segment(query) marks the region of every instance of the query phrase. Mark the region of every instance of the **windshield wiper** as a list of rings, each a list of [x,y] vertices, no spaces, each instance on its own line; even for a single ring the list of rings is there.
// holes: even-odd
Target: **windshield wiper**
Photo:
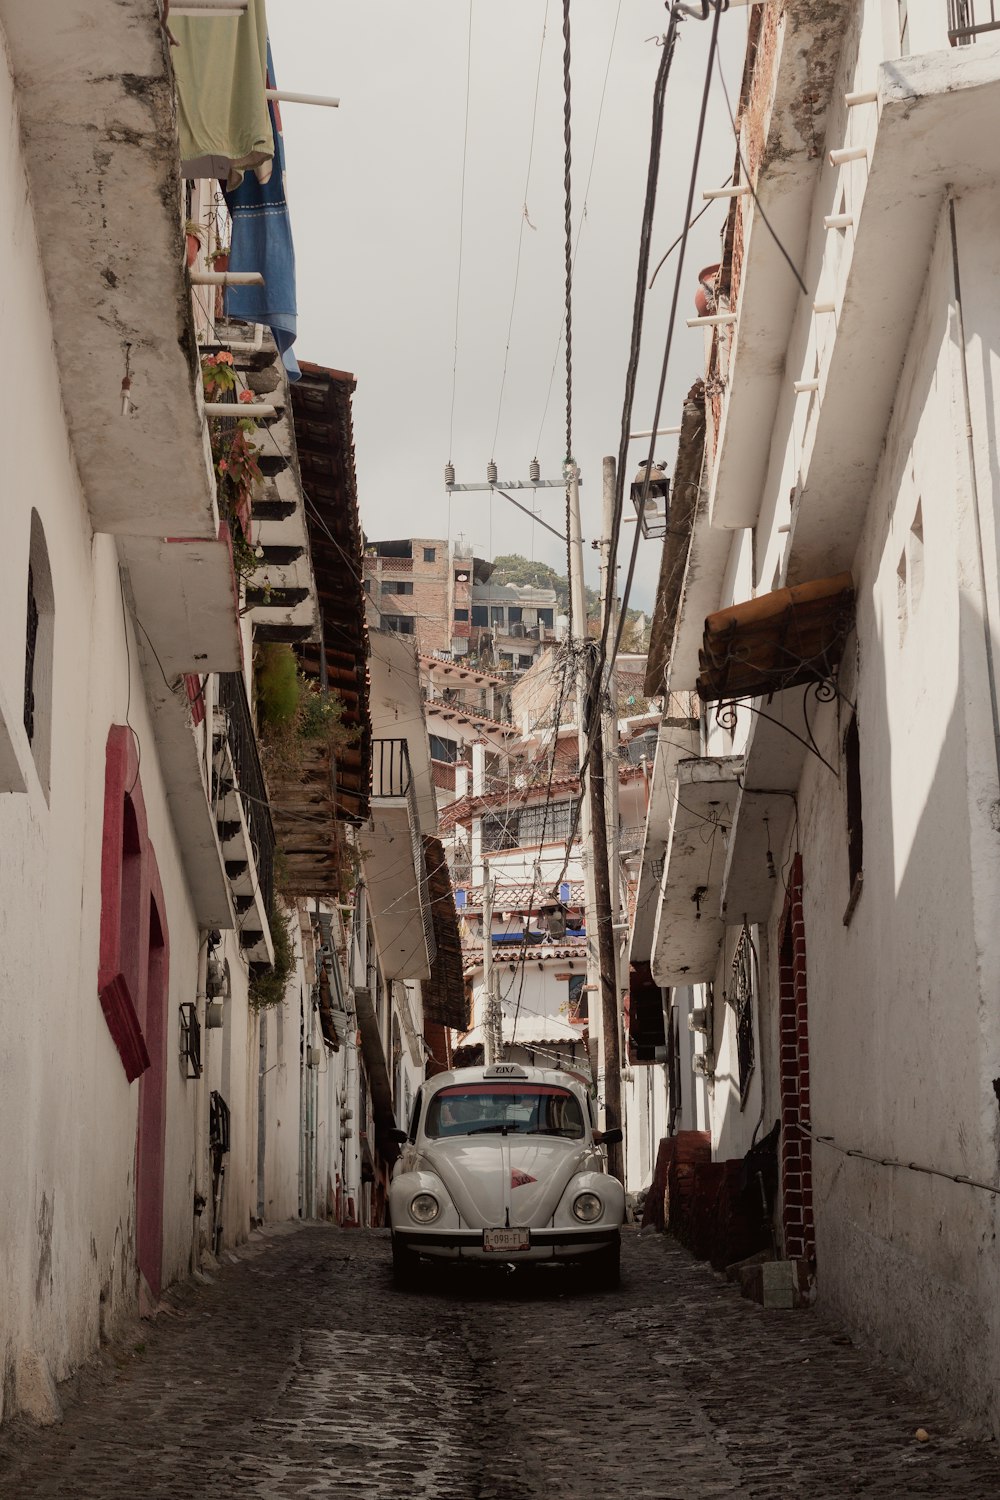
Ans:
[[[517,1132],[519,1128],[516,1122],[514,1123],[492,1124],[473,1128],[465,1133],[471,1135],[482,1133],[500,1133],[504,1135],[510,1132]]]

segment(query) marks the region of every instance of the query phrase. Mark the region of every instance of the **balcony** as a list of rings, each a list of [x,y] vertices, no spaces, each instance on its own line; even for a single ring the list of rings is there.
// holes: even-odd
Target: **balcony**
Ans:
[[[250,962],[272,963],[273,957],[268,917],[273,897],[275,837],[250,707],[242,673],[221,674],[217,680],[215,732],[213,738],[213,800],[217,829],[240,931],[242,950]]]
[[[721,911],[722,885],[725,870],[726,842],[744,764],[742,756],[680,760],[670,792],[670,826],[666,844],[665,867],[652,943],[651,976],[659,985],[684,985],[711,980],[715,974],[725,926]]]
[[[372,742],[371,828],[364,833],[365,873],[383,973],[387,979],[429,979],[436,952],[416,782],[412,771],[409,746],[407,739],[377,739]]]

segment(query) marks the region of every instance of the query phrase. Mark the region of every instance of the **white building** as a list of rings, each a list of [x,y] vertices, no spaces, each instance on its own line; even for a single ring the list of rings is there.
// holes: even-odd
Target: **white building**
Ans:
[[[706,446],[702,489],[675,495],[662,579],[684,576],[682,589],[660,589],[646,690],[700,693],[705,711],[684,745],[662,745],[650,824],[664,861],[650,946],[653,976],[664,986],[695,986],[695,1005],[706,1012],[710,1126],[716,1160],[738,1158],[778,1120],[780,1179],[774,1219],[783,1254],[813,1263],[818,1294],[851,1328],[1000,1429],[1000,1265],[995,1254],[1000,1118],[995,1080],[1000,1073],[997,808],[1000,804],[998,521],[995,415],[1000,339],[995,228],[1000,198],[993,129],[1000,110],[1000,53],[986,4],[805,3],[755,8],[739,119],[741,152],[780,249],[750,195],[735,197],[724,231],[717,303],[736,318],[709,335],[706,423],[687,408],[679,463]]]
[[[0,674],[0,1108],[0,1420],[22,1409],[47,1420],[58,1412],[55,1384],[178,1278],[211,1266],[267,1219],[334,1216],[344,1224],[378,1221],[391,1129],[405,1117],[406,1100],[466,1013],[453,898],[434,830],[434,801],[416,669],[377,652],[378,733],[407,745],[420,790],[371,785],[372,746],[360,533],[352,456],[350,375],[310,365],[290,392],[270,336],[224,322],[185,268],[184,216],[215,203],[206,184],[182,186],[171,56],[156,6],[125,0],[113,22],[94,0],[51,11],[2,1],[0,229],[5,279],[0,325],[18,363],[8,405]],[[218,444],[244,429],[207,410],[205,380],[223,353],[243,417],[259,412],[260,476],[236,496]],[[376,890],[379,826],[392,823],[412,873],[399,901]],[[283,660],[295,732],[282,753],[262,674],[268,652]],[[397,923],[404,897],[420,915],[421,952]],[[393,993],[372,1028],[372,993],[387,982]],[[339,739],[324,716],[337,703]]]

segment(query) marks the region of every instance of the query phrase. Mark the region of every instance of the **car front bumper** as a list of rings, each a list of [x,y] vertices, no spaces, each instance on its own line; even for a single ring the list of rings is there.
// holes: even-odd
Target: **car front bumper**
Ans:
[[[554,1260],[579,1260],[594,1252],[620,1242],[620,1229],[616,1226],[603,1226],[592,1229],[530,1229],[531,1246],[528,1250],[505,1252],[486,1251],[483,1247],[483,1230],[477,1229],[427,1230],[393,1229],[393,1238],[410,1250],[428,1257],[470,1260],[500,1264]]]

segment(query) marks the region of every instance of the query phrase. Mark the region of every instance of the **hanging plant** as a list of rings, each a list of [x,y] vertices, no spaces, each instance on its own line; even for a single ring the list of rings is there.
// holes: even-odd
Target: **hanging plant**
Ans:
[[[229,525],[233,536],[234,562],[238,575],[247,579],[256,569],[256,559],[252,549],[251,522],[253,489],[264,480],[259,462],[262,448],[251,440],[259,425],[252,417],[239,417],[238,405],[252,403],[255,397],[250,390],[241,390],[234,405],[233,417],[212,417],[209,426],[220,512]],[[205,400],[211,402],[224,401],[237,387],[232,353],[223,350],[217,354],[203,356],[201,363]],[[246,544],[245,552],[239,551],[241,541]]]
[[[262,972],[252,973],[249,984],[249,1002],[256,1009],[272,1008],[284,1004],[286,989],[295,969],[295,957],[291,931],[290,916],[276,900],[272,900],[268,913],[268,918],[274,954],[274,963]]]

